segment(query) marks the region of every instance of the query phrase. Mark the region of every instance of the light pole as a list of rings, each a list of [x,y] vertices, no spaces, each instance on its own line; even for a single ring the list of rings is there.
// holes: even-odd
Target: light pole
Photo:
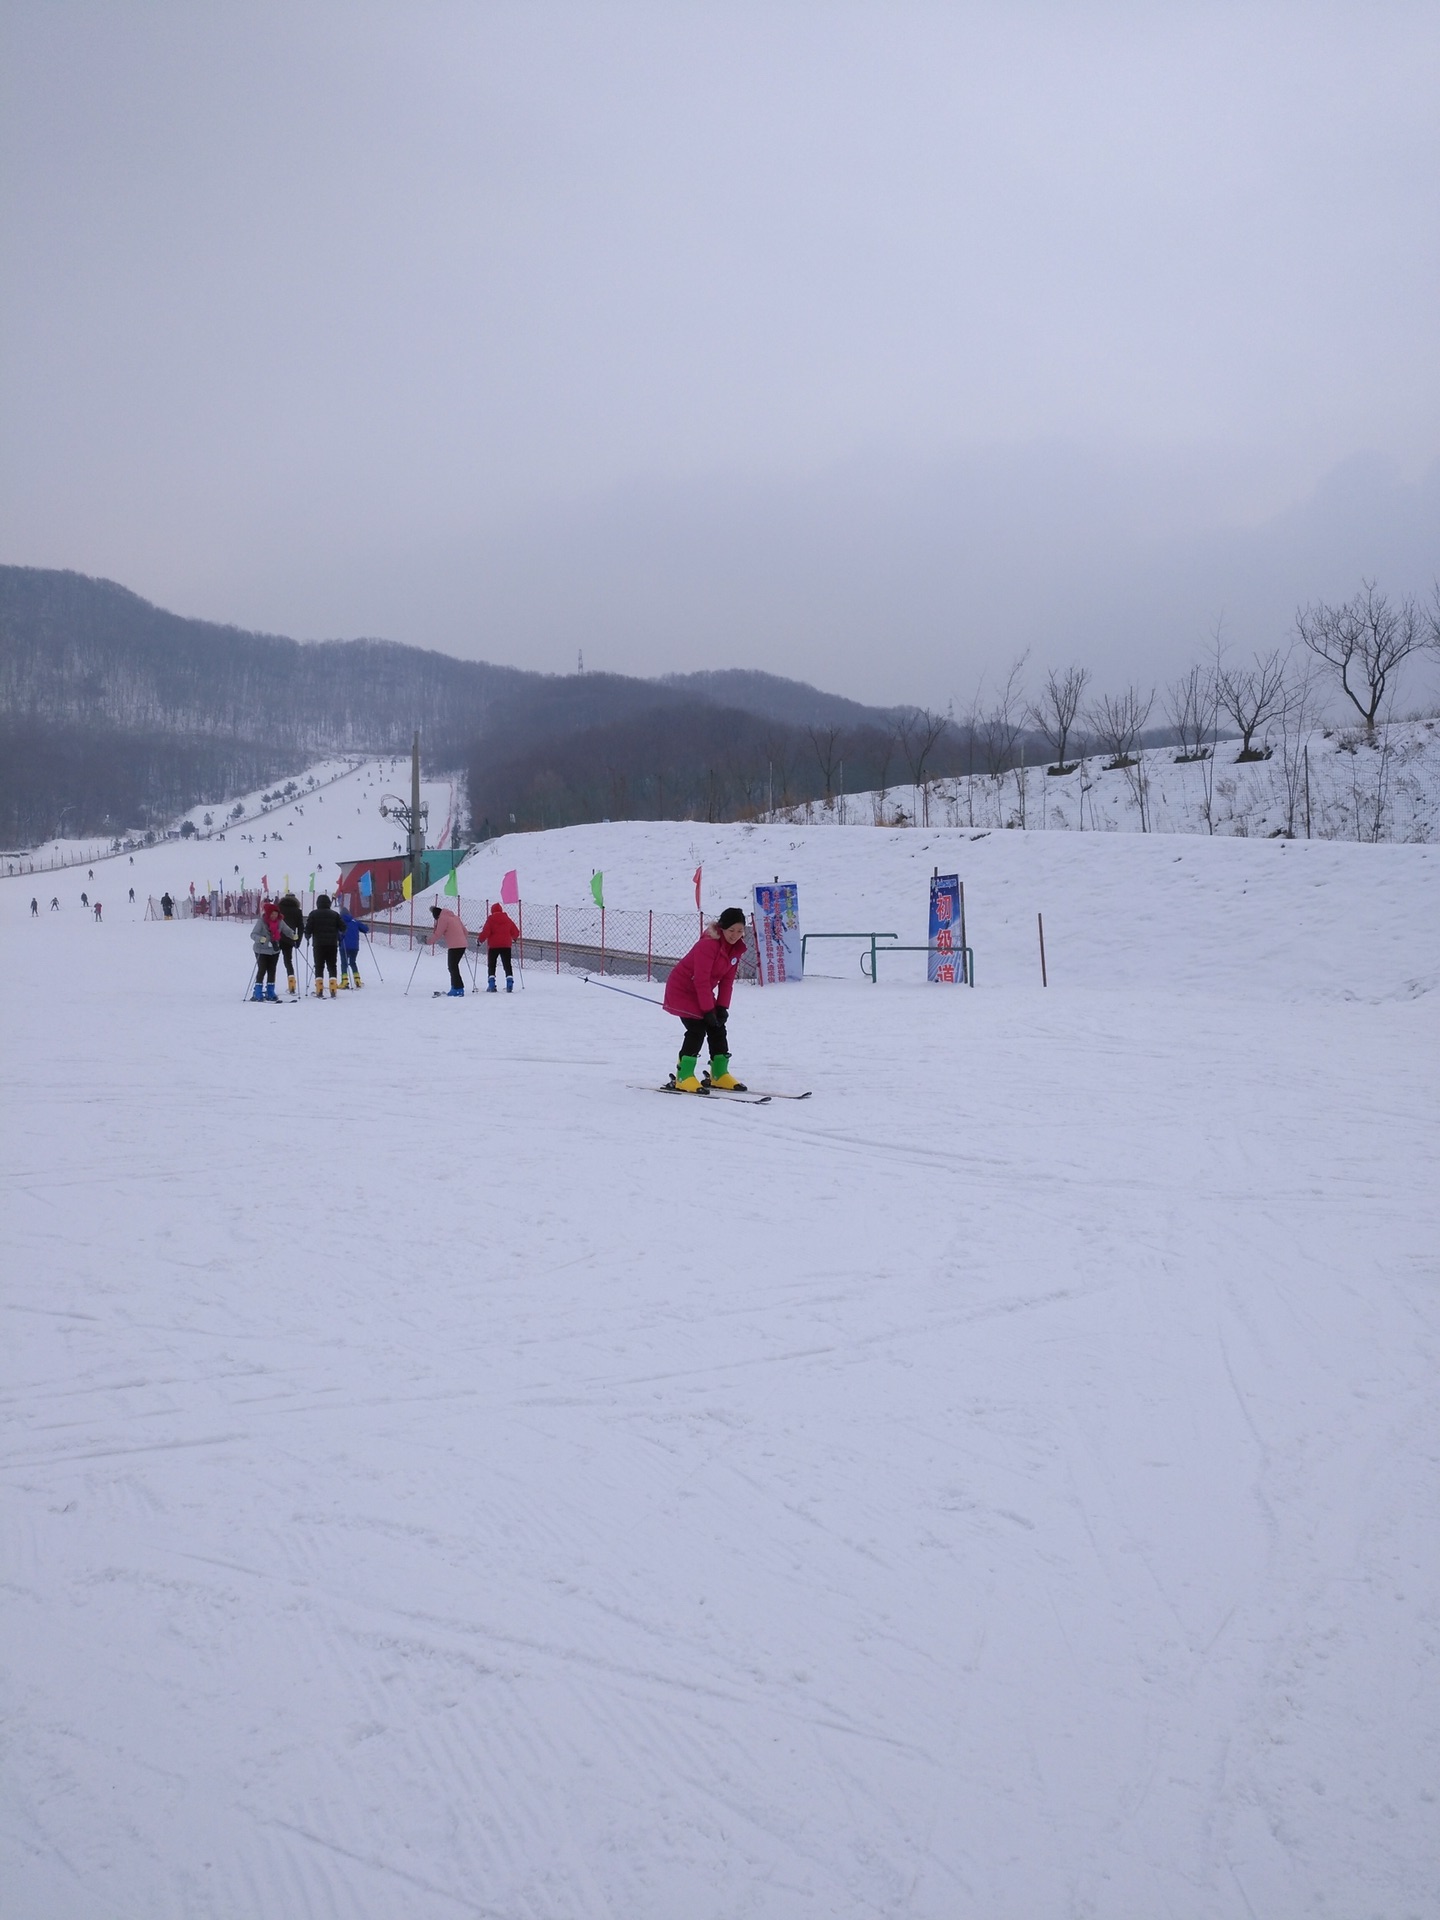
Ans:
[[[408,838],[407,866],[413,893],[420,883],[420,861],[425,849],[425,827],[428,820],[428,805],[420,802],[419,740],[418,730],[412,739],[411,796],[408,802],[387,794],[382,800],[380,811],[382,818],[394,817],[405,831]]]

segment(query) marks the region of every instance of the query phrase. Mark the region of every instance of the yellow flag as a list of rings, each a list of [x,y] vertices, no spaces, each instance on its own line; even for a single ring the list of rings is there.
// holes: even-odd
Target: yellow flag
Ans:
[[[405,900],[410,900],[412,896],[412,876],[408,873],[403,877],[402,888],[402,895]]]

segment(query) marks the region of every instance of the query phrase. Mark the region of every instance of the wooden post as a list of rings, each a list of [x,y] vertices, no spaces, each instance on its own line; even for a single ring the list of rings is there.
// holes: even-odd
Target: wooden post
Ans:
[[[649,910],[647,936],[647,983],[652,979],[653,933],[653,910]]]
[[[960,922],[960,933],[962,956],[962,974],[967,985],[971,984],[969,979],[968,942],[966,931],[965,896],[964,884],[961,880],[958,885]]]
[[[560,916],[558,902],[555,907],[555,968],[558,977],[561,971],[560,948]]]
[[[1042,987],[1048,987],[1043,926],[1043,914],[1037,912],[1037,920],[1039,935],[1040,958],[1042,973]]]
[[[604,974],[606,929],[605,923],[606,917],[606,910],[602,903],[601,910],[600,961],[600,966],[599,970],[602,978]]]

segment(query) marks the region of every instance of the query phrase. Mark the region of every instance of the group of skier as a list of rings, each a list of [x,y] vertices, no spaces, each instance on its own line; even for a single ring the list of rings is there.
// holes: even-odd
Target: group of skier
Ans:
[[[329,894],[320,894],[308,916],[293,892],[286,892],[278,900],[264,899],[249,933],[256,966],[251,1000],[278,1000],[277,968],[283,960],[289,997],[297,997],[296,953],[308,940],[313,960],[315,997],[324,998],[327,980],[332,998],[342,988],[360,988],[359,951],[361,939],[370,929],[346,909],[336,910]]]
[[[745,1092],[744,1084],[731,1073],[728,1017],[735,979],[745,950],[743,909],[731,906],[723,910],[671,970],[665,986],[662,1006],[682,1021],[681,1051],[669,1085],[678,1093],[699,1094],[711,1088]],[[358,963],[360,941],[371,929],[342,906],[337,910],[328,894],[320,894],[307,917],[294,893],[285,893],[278,901],[264,900],[250,933],[256,962],[252,1000],[277,1000],[276,965],[284,960],[289,996],[297,996],[294,954],[307,940],[311,947],[316,998],[324,998],[327,978],[331,998],[342,988],[362,986]],[[471,936],[456,908],[436,903],[430,906],[434,926],[425,943],[446,953],[450,985],[444,997],[464,997],[463,963]],[[497,992],[497,965],[503,968],[506,993],[514,991],[512,949],[520,930],[498,902],[490,910],[477,941],[487,947],[487,993]],[[701,1048],[709,1050],[709,1070],[703,1081],[699,1073]]]
[[[252,1001],[278,1001],[277,968],[283,959],[289,997],[298,996],[294,953],[308,941],[312,955],[315,997],[325,998],[327,980],[331,998],[343,989],[364,985],[359,968],[360,941],[372,930],[343,906],[336,908],[330,895],[321,893],[307,916],[295,894],[287,892],[277,900],[264,899],[250,931],[255,967]],[[469,945],[469,934],[456,910],[433,905],[434,927],[427,943],[446,949],[452,997],[465,994],[461,963]],[[498,903],[492,909],[478,938],[488,947],[488,991],[495,992],[497,963],[503,966],[507,993],[514,989],[511,949],[520,931]]]

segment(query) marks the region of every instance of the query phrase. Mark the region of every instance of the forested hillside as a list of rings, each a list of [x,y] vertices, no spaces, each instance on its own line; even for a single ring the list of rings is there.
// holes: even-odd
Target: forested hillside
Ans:
[[[870,735],[882,761],[892,716],[772,675],[736,672],[651,681],[604,674],[542,675],[374,639],[309,643],[176,616],[111,582],[68,572],[0,566],[0,843],[23,847],[55,833],[108,834],[161,824],[188,806],[221,798],[294,771],[324,752],[407,750],[417,728],[427,769],[468,769],[476,832],[487,822],[555,823],[606,814],[694,811],[728,819],[769,797],[790,800],[828,793],[845,753],[838,722],[847,723],[856,778],[883,779],[885,770],[864,745]]]

